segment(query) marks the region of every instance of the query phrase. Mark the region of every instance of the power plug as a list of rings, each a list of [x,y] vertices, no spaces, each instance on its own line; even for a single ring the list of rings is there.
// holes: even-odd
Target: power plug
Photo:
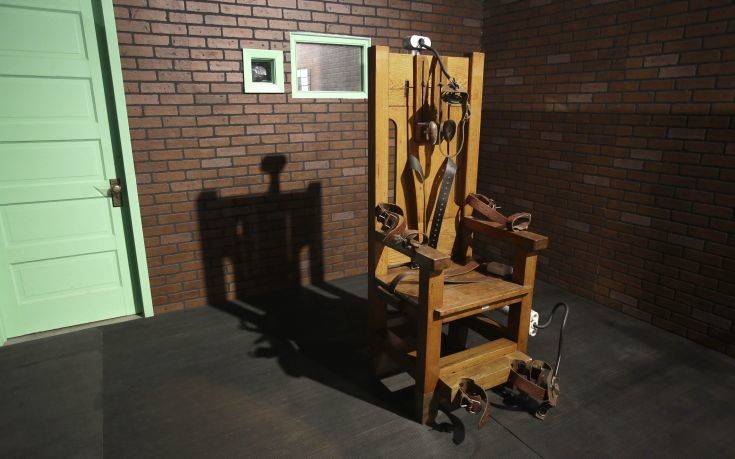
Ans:
[[[429,37],[417,35],[412,35],[412,36],[404,38],[404,49],[411,50],[413,55],[417,54],[420,47],[419,40],[423,39],[423,43],[428,46],[431,46],[431,40]]]

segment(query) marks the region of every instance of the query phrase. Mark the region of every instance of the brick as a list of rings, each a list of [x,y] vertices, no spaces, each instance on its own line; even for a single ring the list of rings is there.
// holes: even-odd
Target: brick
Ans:
[[[570,54],[559,54],[555,55],[551,55],[547,56],[547,63],[550,64],[566,63],[570,62]]]
[[[695,75],[696,71],[696,66],[692,65],[686,66],[667,67],[659,69],[659,78],[669,78],[690,77]]]
[[[574,220],[568,219],[566,222],[566,226],[575,230],[583,232],[589,232],[590,230],[590,225],[587,223],[582,222]]]
[[[626,223],[631,223],[642,226],[651,226],[651,217],[645,216],[624,212],[621,215],[621,221],[628,222]]]
[[[643,170],[643,162],[639,160],[629,159],[616,159],[613,162],[613,166],[621,168],[628,169]]]
[[[644,58],[644,67],[653,67],[674,65],[678,63],[679,59],[679,54],[664,54],[666,55],[651,56]]]
[[[580,86],[580,91],[584,93],[593,92],[603,92],[607,91],[607,83],[585,83]]]
[[[572,166],[570,162],[553,160],[549,162],[549,167],[553,169],[563,170],[570,171]]]
[[[636,306],[638,303],[638,299],[634,298],[629,295],[619,292],[615,290],[610,290],[610,297],[615,300],[630,306]]]

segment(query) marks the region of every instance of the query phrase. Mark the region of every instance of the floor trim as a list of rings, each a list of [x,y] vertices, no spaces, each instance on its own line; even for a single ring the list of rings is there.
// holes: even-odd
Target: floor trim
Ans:
[[[130,315],[120,317],[82,324],[51,330],[39,332],[7,339],[5,346],[9,346],[54,336],[62,335],[87,329],[99,327],[136,320],[142,318],[138,315]]]

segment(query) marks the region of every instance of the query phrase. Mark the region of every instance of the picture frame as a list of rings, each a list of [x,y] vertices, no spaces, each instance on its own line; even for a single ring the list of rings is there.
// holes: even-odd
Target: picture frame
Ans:
[[[285,93],[284,59],[282,50],[272,50],[243,48],[243,61],[244,93]]]

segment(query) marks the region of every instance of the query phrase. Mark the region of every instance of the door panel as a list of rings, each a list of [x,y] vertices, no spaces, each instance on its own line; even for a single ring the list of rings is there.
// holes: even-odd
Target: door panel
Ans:
[[[116,177],[115,152],[110,135],[93,12],[90,0],[0,0],[0,169],[0,314],[9,337],[135,313],[121,209],[113,207],[108,194],[109,179]]]
[[[0,143],[0,156],[15,155],[19,157],[12,161],[7,161],[4,168],[0,170],[0,182],[11,187],[15,181],[19,186],[26,186],[30,181],[51,180],[59,177],[74,178],[78,181],[84,179],[96,182],[104,175],[101,146],[98,141],[88,141],[44,142],[18,142]]]
[[[74,10],[74,2],[54,2],[58,6],[65,6],[69,9],[44,10],[35,7],[44,6],[40,3],[22,2],[4,2],[11,4],[0,5],[0,53],[26,57],[35,54],[42,58],[51,57],[67,56],[86,57],[80,14]]]
[[[31,300],[46,299],[63,295],[77,295],[80,289],[117,287],[121,285],[117,259],[114,251],[78,255],[67,257],[25,262],[13,265],[13,279],[18,290],[18,297],[22,300]]]
[[[3,103],[0,107],[0,119],[3,125],[22,124],[53,123],[65,123],[72,119],[78,119],[82,121],[95,121],[94,106],[91,95],[91,84],[89,80],[66,78],[55,78],[51,76],[29,77],[14,77],[2,76],[0,80],[0,93]]]

